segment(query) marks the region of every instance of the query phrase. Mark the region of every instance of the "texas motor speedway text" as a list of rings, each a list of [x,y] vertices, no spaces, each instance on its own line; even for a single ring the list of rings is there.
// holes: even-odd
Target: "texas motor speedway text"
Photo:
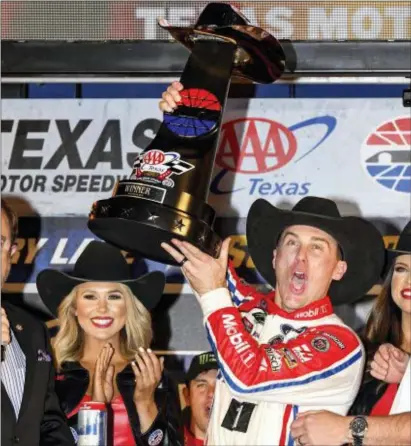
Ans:
[[[128,175],[81,175],[57,175],[53,177],[48,177],[44,175],[33,175],[28,174],[24,175],[1,175],[1,192],[45,192],[49,190],[54,193],[65,192],[91,192],[95,193],[112,191],[117,181],[122,179],[126,179]]]

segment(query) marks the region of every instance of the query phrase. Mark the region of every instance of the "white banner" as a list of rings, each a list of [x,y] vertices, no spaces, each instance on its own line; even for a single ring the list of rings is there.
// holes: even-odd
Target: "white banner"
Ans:
[[[220,216],[246,216],[251,203],[258,198],[264,198],[275,204],[290,206],[306,195],[326,196],[335,199],[344,213],[361,214],[366,217],[409,218],[411,187],[411,119],[398,99],[363,99],[233,99],[228,101],[210,191],[209,202]],[[23,196],[41,216],[87,215],[93,202],[110,196],[117,179],[129,176],[135,156],[153,139],[162,119],[157,99],[122,99],[42,100],[3,100],[1,193]]]

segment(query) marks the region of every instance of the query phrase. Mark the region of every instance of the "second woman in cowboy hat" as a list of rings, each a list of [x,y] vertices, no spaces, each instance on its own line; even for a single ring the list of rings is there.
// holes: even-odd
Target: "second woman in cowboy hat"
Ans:
[[[49,310],[59,318],[60,327],[54,342],[54,350],[57,369],[56,390],[72,428],[76,430],[78,409],[81,403],[89,401],[103,402],[110,406],[112,415],[109,423],[112,427],[109,431],[110,444],[115,446],[146,445],[181,445],[178,398],[171,383],[163,372],[163,363],[149,348],[152,338],[152,331],[150,311],[156,306],[162,295],[165,283],[164,275],[160,272],[153,272],[136,279],[131,278],[128,264],[119,250],[105,243],[93,241],[87,247],[77,261],[72,275],[49,269],[42,271],[37,278],[38,292]]]
[[[381,356],[381,360],[385,361],[382,356],[391,356],[402,364],[404,370],[411,351],[411,220],[401,233],[396,249],[387,251],[387,274],[381,291],[376,300],[367,323],[365,333],[365,344],[368,349],[368,355],[370,359],[374,358],[377,349],[381,348],[380,353],[377,353],[376,359]],[[399,380],[391,377],[386,380],[384,375],[385,367],[374,362],[375,369],[365,374],[364,382],[350,413],[354,415],[388,415],[398,388]]]

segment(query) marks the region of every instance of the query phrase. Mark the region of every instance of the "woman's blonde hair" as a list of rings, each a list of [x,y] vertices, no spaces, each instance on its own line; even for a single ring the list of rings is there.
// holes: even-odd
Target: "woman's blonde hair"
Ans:
[[[83,352],[84,340],[84,333],[78,322],[75,313],[77,290],[76,286],[63,300],[59,306],[58,310],[59,330],[53,342],[54,354],[57,369],[60,370],[63,363],[69,361],[80,361]],[[117,283],[126,301],[126,323],[120,333],[120,347],[122,356],[129,361],[133,360],[137,352],[139,347],[148,348],[152,340],[152,325],[151,316],[149,312],[144,306],[132,293],[129,287],[123,284]]]

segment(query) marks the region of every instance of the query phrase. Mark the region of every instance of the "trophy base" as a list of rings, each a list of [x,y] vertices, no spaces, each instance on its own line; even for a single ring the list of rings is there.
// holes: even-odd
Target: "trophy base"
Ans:
[[[118,196],[95,202],[89,217],[88,226],[93,233],[103,240],[125,251],[137,253],[142,256],[168,265],[178,265],[175,261],[161,246],[162,241],[170,244],[172,237],[189,242],[211,256],[216,258],[219,254],[222,239],[215,233],[211,227],[212,222],[207,222],[199,216],[190,214],[181,210],[139,198]],[[208,208],[207,217],[215,212],[205,203],[201,203],[199,208]]]

